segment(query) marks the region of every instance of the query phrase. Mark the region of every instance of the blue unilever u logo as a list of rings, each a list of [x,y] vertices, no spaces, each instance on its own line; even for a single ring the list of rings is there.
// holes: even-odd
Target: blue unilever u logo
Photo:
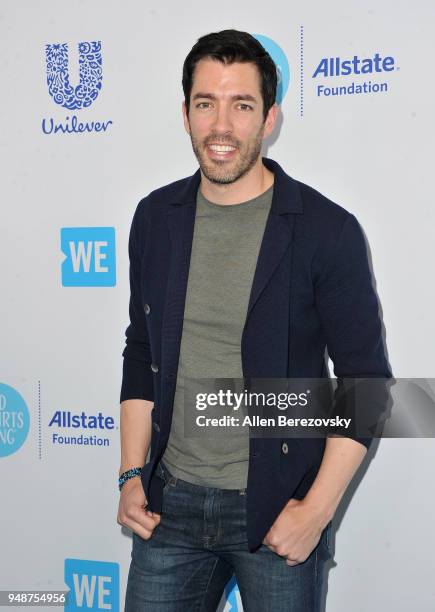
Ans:
[[[79,59],[79,84],[75,87],[70,84],[68,69],[68,44],[46,44],[46,66],[48,90],[54,101],[58,104],[70,110],[82,109],[90,106],[98,96],[102,86],[102,66],[101,41],[91,41],[78,43]]]
[[[68,593],[68,602],[64,609],[69,611],[106,610],[113,612],[119,612],[119,563],[88,560],[74,559],[65,559],[64,571],[65,575],[64,579],[70,590]]]
[[[62,266],[62,285],[75,287],[116,286],[115,229],[111,227],[70,227],[61,229],[61,249],[65,256]]]

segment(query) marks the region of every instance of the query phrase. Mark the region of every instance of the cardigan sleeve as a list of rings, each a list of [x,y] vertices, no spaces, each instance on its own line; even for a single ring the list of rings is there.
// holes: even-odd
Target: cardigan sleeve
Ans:
[[[357,379],[372,378],[387,379],[392,377],[384,349],[378,300],[372,284],[372,279],[363,232],[355,216],[349,213],[342,226],[333,250],[315,284],[315,298],[326,340],[328,351],[334,365],[334,371],[340,389],[347,388],[343,383],[344,378]],[[379,407],[356,402],[353,408],[367,411],[367,420],[362,416],[362,422],[369,422]],[[376,388],[376,400],[384,405],[386,400],[385,386],[381,380],[381,386],[371,385],[370,389]],[[349,436],[368,448],[374,439],[351,434]],[[365,396],[370,398],[371,391]]]
[[[151,368],[152,359],[148,334],[146,316],[142,296],[142,285],[141,281],[142,269],[142,254],[148,224],[146,215],[148,199],[144,198],[139,203],[134,214],[130,230],[128,247],[129,259],[129,278],[130,286],[129,317],[130,321],[125,333],[125,347],[122,354],[123,360],[122,382],[120,397],[121,402],[128,399],[137,399],[154,400],[154,391],[153,374]]]

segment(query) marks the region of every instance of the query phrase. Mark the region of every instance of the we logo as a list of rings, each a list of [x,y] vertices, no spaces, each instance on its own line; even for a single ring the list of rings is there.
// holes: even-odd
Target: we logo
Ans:
[[[240,593],[235,577],[233,576],[227,584],[224,591],[225,603],[222,612],[243,612],[243,608]]]
[[[68,603],[64,607],[65,610],[73,611],[100,610],[108,610],[112,612],[119,612],[119,563],[74,559],[65,559],[64,571],[65,575],[64,579],[70,590],[68,594]]]
[[[61,228],[61,249],[65,256],[62,266],[62,285],[78,287],[115,286],[116,282],[115,231],[114,227],[84,227],[80,228]]]
[[[97,97],[102,87],[102,66],[101,41],[91,41],[78,43],[79,61],[79,85],[73,86],[70,82],[68,60],[68,47],[67,43],[59,44],[46,44],[46,67],[48,90],[55,103],[60,105],[70,110],[75,110],[89,107]]]

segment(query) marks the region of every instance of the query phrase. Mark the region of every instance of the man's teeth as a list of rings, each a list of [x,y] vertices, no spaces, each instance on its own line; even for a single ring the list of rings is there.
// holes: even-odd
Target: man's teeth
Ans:
[[[225,145],[209,145],[210,149],[213,151],[218,153],[229,152],[233,151],[236,147]]]

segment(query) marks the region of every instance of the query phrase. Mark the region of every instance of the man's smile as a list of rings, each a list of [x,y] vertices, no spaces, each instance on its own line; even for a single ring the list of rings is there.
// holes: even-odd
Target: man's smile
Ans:
[[[212,144],[206,145],[210,157],[214,158],[213,157],[221,159],[223,158],[227,159],[233,157],[235,151],[238,148],[232,145]]]

